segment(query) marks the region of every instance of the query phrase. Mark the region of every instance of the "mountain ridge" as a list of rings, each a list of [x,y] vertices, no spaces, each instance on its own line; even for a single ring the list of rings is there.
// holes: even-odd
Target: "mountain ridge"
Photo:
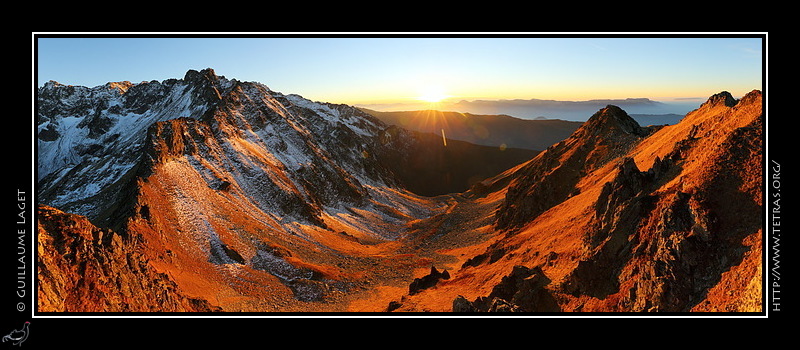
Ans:
[[[553,205],[561,202],[574,194],[579,181],[587,174],[602,166],[612,159],[616,159],[643,136],[647,135],[649,129],[643,128],[618,106],[608,106],[596,113],[567,139],[550,147],[546,152],[534,159],[518,171],[519,177],[510,186],[504,203],[498,210],[498,228],[507,228],[518,225],[520,217],[536,216]],[[536,185],[527,185],[532,181]]]
[[[760,245],[760,164],[763,121],[760,92],[755,91],[732,104],[723,92],[674,125],[642,127],[617,105],[602,108],[565,139],[523,159],[496,169],[497,175],[471,183],[466,191],[425,196],[407,190],[398,175],[411,153],[458,144],[429,133],[430,139],[388,125],[355,107],[315,102],[269,90],[264,84],[229,80],[209,70],[187,72],[185,79],[104,86],[102,91],[73,87],[80,95],[42,90],[38,126],[41,177],[36,197],[70,209],[64,216],[84,223],[89,231],[51,224],[55,208],[40,206],[38,238],[45,242],[64,235],[115,237],[122,243],[110,248],[98,243],[92,255],[138,261],[143,281],[124,271],[125,279],[110,283],[106,271],[125,267],[90,260],[69,262],[76,265],[101,263],[84,275],[57,263],[59,244],[42,244],[41,265],[54,273],[40,276],[40,311],[109,309],[105,301],[129,297],[107,286],[104,296],[82,303],[62,296],[77,293],[89,282],[109,286],[136,283],[142,293],[157,293],[160,284],[173,286],[168,297],[187,311],[259,312],[450,312],[455,311],[600,312],[720,310],[758,312]],[[47,289],[60,279],[78,282]],[[137,310],[150,311],[155,306],[142,303]]]
[[[539,269],[530,273],[546,283],[532,289],[539,300],[559,300],[556,311],[605,312],[745,312],[762,310],[763,292],[761,288],[762,230],[762,191],[759,187],[763,180],[761,149],[763,122],[760,91],[753,91],[734,104],[722,94],[709,99],[710,103],[692,112],[679,125],[659,128],[626,149],[628,154],[601,165],[578,182],[569,197],[537,212],[521,217],[517,225],[508,228],[505,235],[450,275],[468,276],[459,281],[443,281],[438,288],[423,292],[430,296],[414,296],[423,302],[407,299],[410,309],[417,303],[453,300],[452,306],[444,302],[439,307],[471,311],[508,311],[533,312],[542,307],[532,302],[532,290],[514,290],[506,297],[459,287],[477,283],[489,288],[500,288],[504,283],[497,277],[513,275],[518,266]],[[535,188],[542,178],[522,178]],[[536,158],[547,160],[550,149]]]
[[[583,121],[595,111],[607,105],[614,105],[623,108],[631,115],[657,115],[661,116],[659,124],[663,121],[673,123],[682,116],[696,107],[703,99],[682,99],[669,102],[656,101],[646,98],[597,99],[578,101],[543,99],[532,98],[528,99],[509,99],[487,100],[483,99],[451,101],[446,100],[435,104],[436,109],[480,115],[508,115],[527,120],[533,120],[541,118],[554,119],[569,121]],[[364,104],[358,106],[368,109],[386,111],[405,111],[422,110],[431,108],[431,104],[408,102],[410,103]]]

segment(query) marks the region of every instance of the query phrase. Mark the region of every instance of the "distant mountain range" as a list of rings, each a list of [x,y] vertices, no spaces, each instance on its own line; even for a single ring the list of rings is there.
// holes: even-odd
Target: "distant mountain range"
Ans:
[[[381,112],[367,109],[361,109],[388,124],[399,126],[406,129],[439,135],[443,133],[449,138],[486,146],[510,148],[520,148],[541,151],[564,139],[574,132],[582,123],[571,121],[543,119],[531,120],[517,118],[506,115],[479,115],[475,114],[429,110],[415,111]]]
[[[649,116],[658,116],[657,122],[651,124],[673,124],[688,112],[697,108],[704,101],[700,99],[685,99],[667,103],[644,98],[629,98],[625,99],[599,99],[583,101],[567,101],[536,99],[493,100],[463,100],[455,102],[441,102],[436,104],[436,110],[459,112],[482,115],[507,115],[522,119],[535,119],[539,118],[554,119],[583,122],[594,112],[608,105],[614,105],[624,109],[633,117],[638,120],[636,115]],[[367,109],[383,111],[402,111],[431,109],[430,104],[366,104],[357,106]]]

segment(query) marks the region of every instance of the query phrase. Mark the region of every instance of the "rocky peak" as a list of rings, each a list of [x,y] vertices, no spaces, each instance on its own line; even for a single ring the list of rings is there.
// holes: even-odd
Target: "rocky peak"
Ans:
[[[647,129],[640,127],[638,123],[619,107],[610,105],[595,113],[567,139],[541,153],[513,176],[517,178],[509,188],[504,202],[498,209],[496,228],[501,229],[518,228],[527,223],[540,214],[575,194],[577,190],[576,186],[582,175],[593,171],[610,161],[619,157],[648,134]]]
[[[739,102],[740,103],[746,104],[759,103],[761,102],[762,94],[763,93],[759,90],[753,90],[741,98]]]
[[[129,81],[123,81],[119,82],[110,82],[106,84],[106,87],[110,90],[116,90],[120,92],[121,93],[125,93],[130,88],[135,85]]]
[[[64,85],[54,80],[50,80],[44,84],[40,89],[49,90],[59,86],[63,86]]]
[[[207,68],[201,71],[191,70],[187,71],[184,77],[184,82],[194,87],[198,98],[204,101],[207,101],[213,104],[222,100],[224,93],[222,87],[223,83],[227,82],[224,76],[217,76],[212,68]]]
[[[47,100],[57,100],[68,99],[68,101],[60,102],[61,104],[65,104],[66,102],[75,103],[75,101],[80,99],[81,95],[89,91],[86,87],[67,85],[51,80],[38,89],[38,101]],[[44,106],[39,106],[39,109],[47,109],[51,106],[46,105]]]
[[[225,79],[225,76],[217,76],[214,70],[210,68],[207,68],[199,71],[191,69],[187,71],[183,79],[184,81],[189,82],[205,82],[218,83],[220,79]]]
[[[610,105],[600,110],[590,117],[578,131],[577,135],[612,135],[618,133],[631,134],[640,136],[644,135],[642,127],[631,117],[623,110],[619,107],[613,105]]]
[[[708,105],[709,106],[714,106],[723,105],[727,107],[731,107],[735,106],[738,102],[730,93],[726,91],[721,92],[711,96],[703,105],[704,106]]]

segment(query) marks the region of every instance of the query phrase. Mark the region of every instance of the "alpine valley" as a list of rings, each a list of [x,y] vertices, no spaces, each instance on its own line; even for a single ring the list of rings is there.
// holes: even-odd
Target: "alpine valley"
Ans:
[[[271,313],[487,313],[762,312],[764,150],[762,94],[757,89],[737,100],[725,91],[715,95],[673,125],[641,126],[622,109],[609,104],[582,122],[547,130],[547,145],[537,149],[504,147],[462,139],[411,129],[380,119],[380,114],[350,106],[311,101],[297,95],[279,93],[260,83],[228,79],[207,69],[188,71],[183,78],[138,83],[118,82],[90,88],[49,82],[38,89],[36,142],[37,311],[41,313],[106,312]],[[501,143],[503,134],[490,135]]]

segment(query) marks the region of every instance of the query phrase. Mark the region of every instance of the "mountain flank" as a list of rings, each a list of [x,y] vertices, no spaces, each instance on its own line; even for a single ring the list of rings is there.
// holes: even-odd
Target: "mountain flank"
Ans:
[[[763,310],[762,271],[763,243],[763,114],[760,91],[753,91],[738,101],[725,92],[715,95],[676,125],[653,128],[641,128],[625,112],[610,106],[598,112],[570,138],[548,149],[515,171],[501,175],[509,184],[499,202],[495,225],[497,236],[482,252],[465,255],[461,265],[451,264],[450,279],[405,299],[397,311],[420,309],[472,312],[732,312],[758,312]]]

